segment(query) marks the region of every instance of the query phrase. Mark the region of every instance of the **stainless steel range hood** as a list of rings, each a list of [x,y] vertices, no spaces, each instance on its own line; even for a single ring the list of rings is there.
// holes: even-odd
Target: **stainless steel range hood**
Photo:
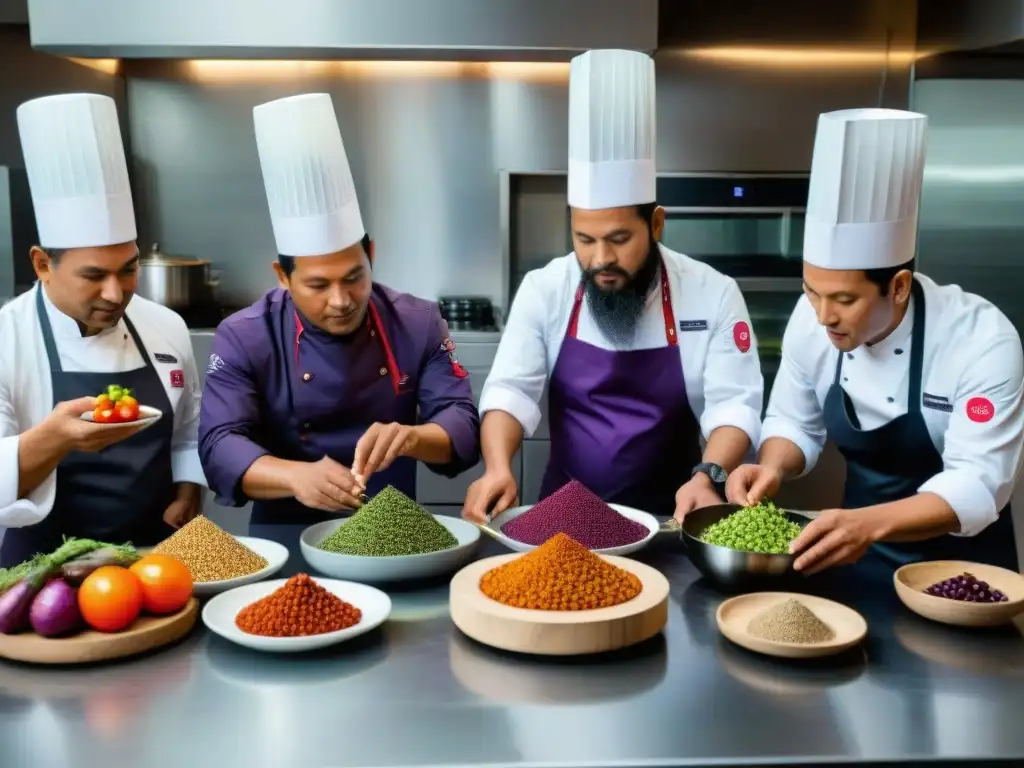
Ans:
[[[918,49],[926,53],[967,52],[980,52],[999,55],[1024,55],[1024,0],[921,0],[918,10]]]
[[[657,47],[657,0],[87,0],[29,0],[30,29],[33,48],[63,56],[130,58],[313,59],[566,60],[586,49],[610,47],[652,51]]]

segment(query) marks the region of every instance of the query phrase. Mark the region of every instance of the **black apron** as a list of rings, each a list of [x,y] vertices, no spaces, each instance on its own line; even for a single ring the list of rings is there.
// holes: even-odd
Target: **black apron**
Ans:
[[[125,315],[124,322],[145,363],[143,368],[122,372],[64,372],[62,368],[40,286],[37,290],[36,303],[40,326],[50,365],[53,404],[102,393],[111,383],[129,387],[140,403],[159,409],[163,415],[157,423],[99,452],[71,452],[57,466],[55,501],[50,513],[36,525],[6,530],[0,550],[0,567],[10,567],[29,558],[38,552],[47,553],[57,548],[65,536],[86,537],[113,543],[130,542],[139,547],[156,545],[174,531],[161,518],[176,495],[171,466],[171,444],[174,416],[170,401],[147,351],[131,321]]]
[[[847,469],[843,508],[853,509],[899,501],[915,495],[921,485],[944,470],[942,457],[932,442],[922,411],[921,391],[925,333],[925,295],[916,279],[911,289],[915,304],[910,355],[910,372],[907,413],[873,430],[861,430],[852,403],[840,384],[844,353],[839,353],[834,380],[824,403],[824,417],[828,438],[835,444],[846,461]],[[897,567],[910,562],[946,559],[974,561],[1019,570],[1011,510],[1008,503],[1000,512],[998,520],[974,537],[943,535],[926,541],[875,544],[872,551]]]

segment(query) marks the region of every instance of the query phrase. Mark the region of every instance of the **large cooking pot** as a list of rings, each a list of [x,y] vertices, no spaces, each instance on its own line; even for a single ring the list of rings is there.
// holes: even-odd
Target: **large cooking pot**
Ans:
[[[210,261],[183,256],[170,256],[160,252],[158,244],[154,243],[149,254],[140,259],[137,294],[174,310],[183,310],[211,303],[217,282],[210,274]]]

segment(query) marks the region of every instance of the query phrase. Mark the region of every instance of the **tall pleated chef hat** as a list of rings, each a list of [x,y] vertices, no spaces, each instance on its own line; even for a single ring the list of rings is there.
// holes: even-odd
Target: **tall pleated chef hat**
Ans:
[[[804,237],[804,261],[818,267],[837,270],[854,270],[895,267],[909,262],[915,255],[919,203],[926,155],[927,116],[918,113],[887,109],[853,109],[820,114],[813,152]]]
[[[325,93],[314,93],[280,99],[256,106],[253,111],[256,140],[278,253],[287,256],[317,256],[342,250],[360,241],[365,233],[350,167],[330,95]]]
[[[569,95],[568,180],[568,204],[573,207],[592,210],[655,202],[656,197],[655,145],[656,141],[655,78],[654,60],[647,54],[624,50],[593,50],[575,57],[571,62]]]
[[[114,245],[133,241],[138,237],[126,161],[115,103],[111,98],[97,94],[75,93],[37,98],[21,104],[16,111],[18,127],[34,209],[40,246],[58,249]]]

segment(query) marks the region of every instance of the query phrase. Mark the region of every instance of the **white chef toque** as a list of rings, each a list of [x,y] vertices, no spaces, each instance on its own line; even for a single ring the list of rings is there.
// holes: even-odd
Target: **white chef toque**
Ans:
[[[572,207],[593,210],[649,203],[656,201],[655,145],[656,141],[655,75],[653,59],[645,53],[623,50],[593,50],[575,57],[571,63],[569,96],[568,179],[568,204]]]
[[[871,108],[838,111],[820,114],[814,146],[805,225],[803,256],[805,262],[825,269],[856,270],[895,267],[911,261],[915,254],[919,205],[926,153],[927,116],[900,110]]]
[[[77,93],[42,97],[25,102],[17,108],[17,122],[34,209],[40,246],[58,249],[114,245],[135,241],[137,234],[129,178],[116,107],[112,98],[96,94]]]
[[[330,95],[324,92],[284,98],[256,106],[253,111],[256,140],[278,253],[285,256],[315,256],[340,251],[360,241],[365,234],[351,171]]]

